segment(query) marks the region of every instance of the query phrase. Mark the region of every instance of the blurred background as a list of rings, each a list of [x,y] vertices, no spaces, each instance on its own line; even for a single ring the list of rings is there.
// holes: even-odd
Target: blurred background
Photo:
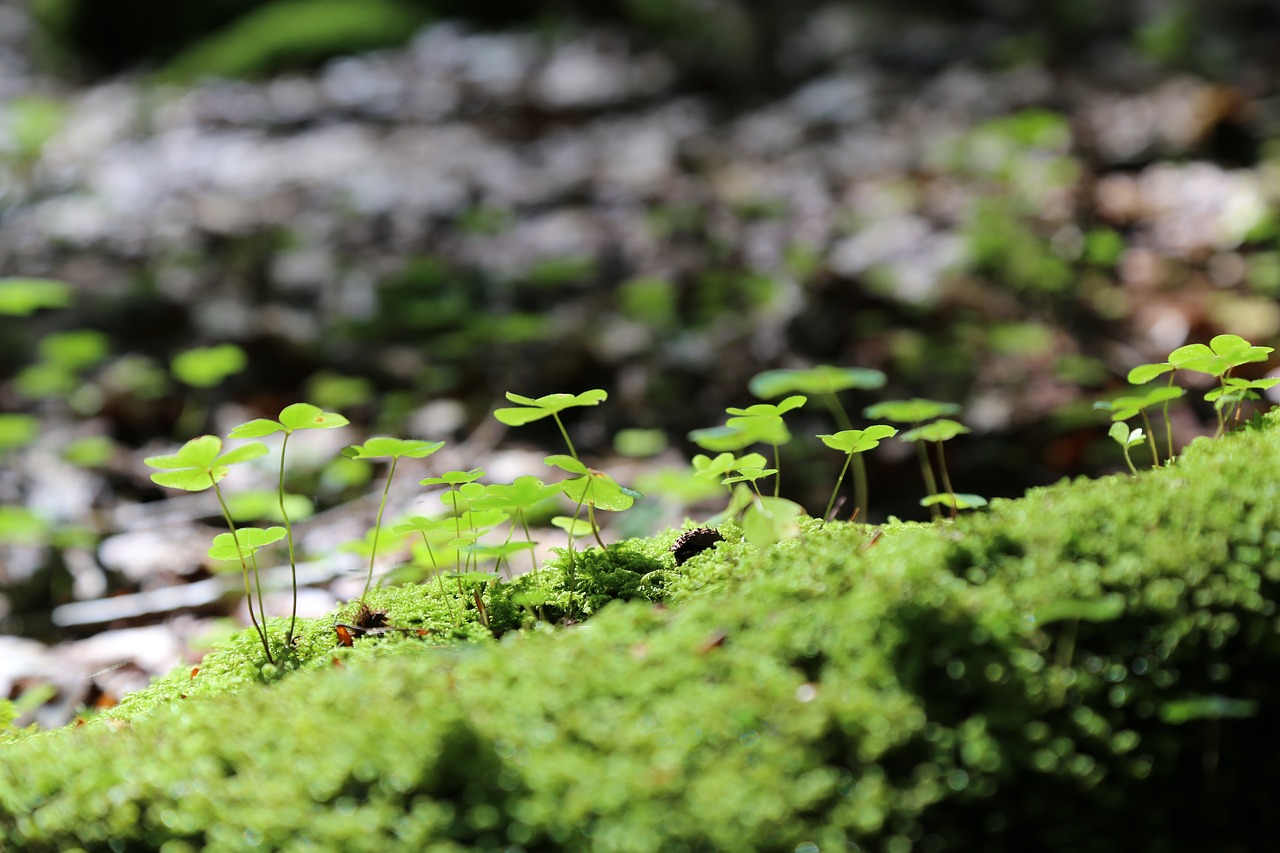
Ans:
[[[614,539],[711,514],[680,471],[694,451],[687,431],[723,423],[725,407],[753,404],[747,382],[763,369],[829,364],[881,369],[885,387],[841,395],[850,413],[882,400],[919,396],[957,403],[971,432],[947,445],[956,490],[998,498],[1069,476],[1110,474],[1125,465],[1094,402],[1125,392],[1128,369],[1224,331],[1273,346],[1280,324],[1280,7],[1269,0],[630,0],[518,3],[499,0],[116,0],[0,2],[0,277],[58,279],[71,287],[0,291],[0,630],[0,694],[16,695],[60,666],[76,680],[57,685],[62,711],[113,696],[194,652],[237,606],[205,552],[217,518],[207,495],[173,497],[149,482],[142,458],[303,400],[344,413],[353,427],[294,443],[290,490],[309,499],[307,613],[351,596],[336,546],[368,527],[385,471],[333,457],[340,446],[377,434],[450,441],[447,451],[403,476],[398,508],[410,507],[420,478],[447,468],[487,467],[494,481],[547,472],[540,457],[561,447],[549,420],[507,434],[489,415],[508,390],[527,395],[605,388],[610,400],[566,419],[580,452],[647,498],[613,526]],[[837,429],[817,401],[787,417],[797,440],[783,449],[784,493],[820,513],[841,458],[809,437]],[[871,519],[927,517],[911,448],[891,440],[870,455]],[[1180,444],[1216,425],[1210,406],[1183,402],[1172,411]],[[271,489],[269,467],[242,486]]]

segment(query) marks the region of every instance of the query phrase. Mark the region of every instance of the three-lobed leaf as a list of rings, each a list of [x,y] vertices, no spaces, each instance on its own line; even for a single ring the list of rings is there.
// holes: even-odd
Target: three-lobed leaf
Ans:
[[[241,556],[246,557],[251,556],[264,546],[278,542],[286,537],[285,527],[273,526],[268,528],[245,527],[237,529],[234,539],[231,532],[221,533],[215,536],[212,544],[208,551],[208,556],[212,559],[227,561],[238,560]]]
[[[159,485],[190,491],[199,491],[209,488],[227,476],[231,465],[246,461],[267,454],[268,448],[260,442],[251,442],[219,455],[223,445],[222,439],[216,436],[204,435],[187,441],[175,454],[154,456],[144,459],[144,464],[160,470],[151,474],[151,479]]]
[[[285,407],[279,414],[279,420],[260,418],[243,423],[232,429],[228,437],[234,439],[264,437],[282,431],[288,435],[303,429],[329,429],[348,425],[349,421],[343,415],[325,411],[309,403],[296,403]]]
[[[424,458],[436,452],[445,445],[445,441],[431,441],[385,437],[372,437],[362,444],[348,446],[341,451],[342,456],[349,459],[397,458]]]
[[[848,454],[856,454],[868,451],[878,446],[881,440],[894,436],[898,433],[897,428],[882,424],[878,424],[862,429],[855,429],[843,430],[833,434],[821,434],[817,436],[824,444],[833,449]]]
[[[607,392],[601,389],[594,389],[575,395],[564,393],[550,394],[535,399],[507,392],[506,399],[519,405],[515,407],[506,407],[495,410],[494,417],[502,423],[509,426],[518,426],[530,423],[558,413],[568,408],[582,406],[594,406],[607,399]]]

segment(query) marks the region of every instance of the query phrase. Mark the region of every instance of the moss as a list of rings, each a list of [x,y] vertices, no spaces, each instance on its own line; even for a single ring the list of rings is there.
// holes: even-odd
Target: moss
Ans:
[[[377,591],[370,604],[388,609],[388,623],[431,626],[431,639],[400,633],[336,652],[322,620],[303,631],[296,674],[266,686],[249,635],[188,683],[223,665],[229,693],[176,699],[168,681],[147,692],[148,710],[16,740],[0,749],[0,838],[16,849],[155,848],[173,841],[204,849],[474,849],[643,851],[709,849],[1027,850],[1176,850],[1190,837],[1233,850],[1280,829],[1267,800],[1280,752],[1271,736],[1280,700],[1273,675],[1280,658],[1274,611],[1280,587],[1280,506],[1271,472],[1280,460],[1280,432],[1271,426],[1192,445],[1177,465],[1137,477],[1067,482],[937,525],[812,525],[804,536],[763,551],[751,550],[728,524],[725,541],[676,570],[665,552],[677,534],[579,554],[544,566],[537,582],[566,608],[569,584],[592,618],[578,626],[505,632],[500,641],[481,640],[470,616],[453,623],[433,585]],[[533,574],[488,591],[491,612],[533,583]]]

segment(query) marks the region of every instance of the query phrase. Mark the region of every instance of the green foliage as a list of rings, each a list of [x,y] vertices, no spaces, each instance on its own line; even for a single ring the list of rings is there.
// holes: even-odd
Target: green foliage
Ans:
[[[1278,592],[1280,504],[1270,498],[1271,471],[1280,461],[1280,433],[1273,418],[1263,427],[1188,447],[1178,467],[1135,479],[1063,482],[938,529],[920,524],[888,524],[873,541],[861,525],[830,524],[763,551],[745,548],[730,524],[725,542],[675,572],[669,569],[671,535],[561,556],[544,568],[551,608],[576,600],[593,617],[584,629],[516,632],[499,645],[484,641],[455,624],[433,586],[372,590],[369,603],[388,610],[388,624],[410,628],[338,647],[331,624],[353,619],[350,611],[302,625],[296,656],[269,670],[257,665],[244,635],[191,671],[174,674],[85,725],[9,743],[0,752],[0,833],[6,846],[32,850],[104,847],[239,849],[248,830],[260,848],[420,849],[769,850],[811,848],[907,849],[911,838],[932,838],[937,850],[1179,850],[1190,836],[1238,850],[1279,828],[1267,800],[1275,761],[1273,683],[1280,647],[1272,625]],[[518,585],[485,583],[485,605],[495,626],[522,624]]]
[[[0,278],[0,315],[26,317],[43,308],[59,308],[68,306],[73,298],[70,286],[60,281],[31,278]]]
[[[558,414],[568,408],[583,406],[594,406],[607,399],[607,392],[599,388],[576,395],[559,393],[546,395],[535,399],[507,392],[506,397],[509,401],[521,404],[517,407],[499,408],[493,414],[503,424],[510,426],[521,426],[551,416],[558,418]]]
[[[228,377],[244,370],[247,365],[247,357],[241,348],[233,344],[221,344],[216,346],[195,348],[178,353],[171,361],[171,370],[175,378],[188,385],[199,388],[211,388],[219,384]]]
[[[176,57],[163,74],[169,81],[188,82],[203,76],[228,77],[258,77],[287,68],[308,67],[335,56],[404,44],[424,18],[406,4],[392,0],[365,0],[357,6],[340,0],[276,0],[251,11],[223,30],[192,46]]]

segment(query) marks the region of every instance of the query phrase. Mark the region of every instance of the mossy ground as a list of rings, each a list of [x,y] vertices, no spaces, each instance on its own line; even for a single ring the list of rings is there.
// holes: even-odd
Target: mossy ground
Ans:
[[[562,559],[537,576],[551,608],[586,620],[570,627],[511,630],[532,619],[511,596],[535,577],[490,592],[490,612],[502,638],[476,627],[474,608],[440,596],[433,585],[380,590],[369,597],[393,624],[415,629],[338,647],[332,619],[306,623],[293,659],[264,675],[255,636],[246,632],[192,675],[180,672],[85,725],[19,738],[0,748],[0,838],[22,850],[670,850],[1181,850],[1193,843],[1240,851],[1279,829],[1269,798],[1280,750],[1276,744],[1280,507],[1273,472],[1280,460],[1280,431],[1271,426],[1193,444],[1174,466],[1138,476],[1064,482],[953,522],[889,526],[813,525],[800,538],[757,552],[734,537],[676,569],[665,551],[675,534],[628,544],[621,571],[598,553],[576,557],[572,582]]]

